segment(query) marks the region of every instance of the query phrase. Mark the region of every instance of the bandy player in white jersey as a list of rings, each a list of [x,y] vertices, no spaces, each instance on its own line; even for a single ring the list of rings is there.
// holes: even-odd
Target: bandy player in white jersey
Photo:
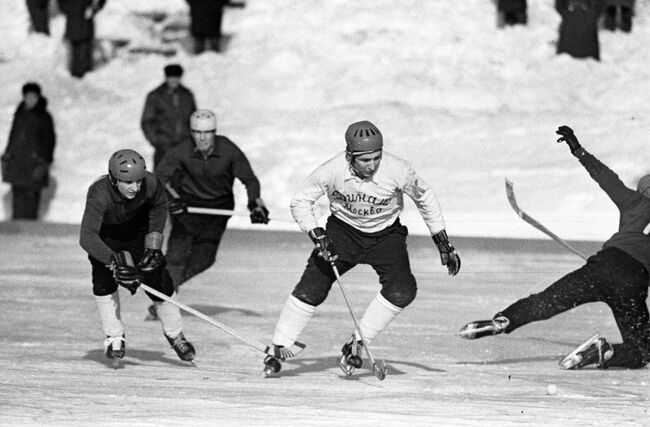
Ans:
[[[277,357],[269,356],[265,359],[265,374],[272,375],[280,371],[283,359],[290,356],[282,351],[293,344],[315,313],[317,306],[324,302],[336,278],[332,264],[343,274],[358,264],[368,264],[378,273],[381,289],[368,306],[359,324],[365,343],[356,331],[343,346],[339,365],[348,376],[362,365],[361,353],[364,345],[372,341],[416,296],[416,281],[411,271],[406,245],[408,229],[399,222],[399,216],[404,206],[404,194],[414,201],[424,220],[440,253],[442,264],[446,266],[450,275],[457,275],[462,261],[449,242],[441,209],[436,196],[430,187],[417,175],[408,162],[383,151],[383,137],[378,128],[368,120],[350,124],[345,134],[346,150],[319,166],[306,180],[294,195],[291,202],[291,213],[301,229],[307,233],[315,245],[303,274],[283,308],[274,332],[273,343]],[[313,210],[315,202],[323,195],[328,195],[331,214],[324,229],[319,226]]]

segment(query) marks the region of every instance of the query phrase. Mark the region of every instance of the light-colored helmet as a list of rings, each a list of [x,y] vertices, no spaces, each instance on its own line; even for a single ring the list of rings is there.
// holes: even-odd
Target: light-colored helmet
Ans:
[[[109,160],[108,171],[109,169],[109,174],[113,181],[117,180],[126,181],[138,181],[144,179],[146,172],[146,164],[144,158],[136,151],[129,149],[121,149],[114,153]]]
[[[639,179],[637,186],[637,191],[648,197],[650,197],[650,174],[648,174]]]
[[[368,121],[361,121],[353,123],[349,126],[345,134],[346,146],[346,151],[350,154],[356,155],[361,154],[374,152],[382,149],[383,145],[383,138],[381,133],[377,127],[372,123]]]
[[[216,131],[216,115],[211,110],[201,109],[203,110],[198,110],[193,113],[190,118],[190,129],[198,131]]]

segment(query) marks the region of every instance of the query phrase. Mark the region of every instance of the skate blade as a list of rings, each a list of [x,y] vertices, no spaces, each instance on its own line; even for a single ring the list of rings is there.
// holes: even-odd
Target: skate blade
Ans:
[[[373,365],[373,371],[377,379],[381,381],[385,379],[387,374],[388,368],[384,361],[379,360],[374,364]]]
[[[355,369],[355,367],[351,365],[348,364],[340,358],[337,362],[338,362],[338,365],[342,371],[346,376],[350,376],[354,373]]]
[[[276,378],[280,377],[280,371],[276,371],[271,367],[266,367],[261,371],[261,376],[264,378]]]
[[[116,357],[112,359],[112,368],[114,369],[118,369],[120,366],[120,358]]]
[[[560,367],[567,370],[572,369],[578,365],[582,361],[582,357],[578,353],[582,352],[600,338],[600,335],[597,333],[591,337],[576,348],[566,356],[559,362]]]
[[[474,339],[479,338],[490,335],[495,335],[494,325],[492,324],[477,327],[478,323],[474,322],[466,325],[458,332],[460,336],[465,339]]]

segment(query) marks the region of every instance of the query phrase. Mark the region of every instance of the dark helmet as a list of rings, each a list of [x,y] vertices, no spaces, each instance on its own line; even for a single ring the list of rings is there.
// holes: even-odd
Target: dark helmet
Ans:
[[[346,151],[350,154],[361,154],[374,152],[382,149],[383,145],[383,138],[381,133],[377,127],[372,123],[368,121],[360,121],[354,123],[349,126],[345,134],[346,146]]]
[[[113,181],[117,180],[126,181],[138,181],[144,179],[146,172],[146,166],[144,158],[136,151],[129,149],[122,149],[115,152],[110,158],[108,167],[109,171],[109,174]]]

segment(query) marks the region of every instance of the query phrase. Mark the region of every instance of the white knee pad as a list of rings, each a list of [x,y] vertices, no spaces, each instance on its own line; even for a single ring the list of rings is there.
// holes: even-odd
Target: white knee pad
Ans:
[[[106,336],[111,337],[122,336],[124,333],[124,327],[121,321],[119,292],[115,291],[113,294],[102,296],[95,296],[96,305],[97,307],[102,329]]]
[[[169,337],[175,337],[182,331],[183,325],[182,317],[179,308],[175,305],[167,301],[160,302],[155,302],[157,309],[157,313],[162,325],[164,333]],[[175,292],[170,298],[175,301],[178,299]]]

